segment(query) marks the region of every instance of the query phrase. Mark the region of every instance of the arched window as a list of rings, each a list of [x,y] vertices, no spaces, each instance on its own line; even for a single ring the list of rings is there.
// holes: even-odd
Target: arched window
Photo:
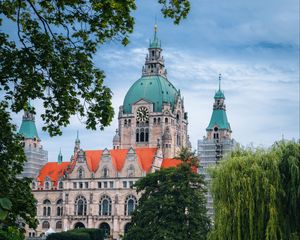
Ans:
[[[99,227],[104,233],[104,238],[107,239],[110,234],[110,227],[108,223],[104,222],[102,223],[101,223]]]
[[[124,228],[124,232],[125,234],[128,233],[130,226],[131,228],[131,223],[129,222],[125,224]]]
[[[168,118],[165,118],[165,123],[168,124]]]
[[[79,168],[78,171],[78,178],[80,179],[84,177],[84,170],[81,168]]]
[[[177,140],[177,146],[180,146],[181,145],[181,141],[180,136],[178,133],[176,138]]]
[[[127,119],[124,120],[124,125],[127,126]]]
[[[137,129],[136,132],[136,142],[139,142],[140,138],[139,140],[139,129]]]
[[[131,126],[131,119],[128,119],[128,125]]]
[[[63,200],[61,199],[59,199],[56,204],[57,204],[57,216],[62,216],[63,214]]]
[[[56,224],[56,229],[62,229],[62,221],[57,221]]]
[[[58,185],[60,190],[61,189],[63,188],[63,182],[61,181],[60,180]]]
[[[158,124],[160,124],[160,118],[157,119]]]
[[[147,127],[145,130],[145,142],[148,142],[149,140],[149,131]]]
[[[104,167],[102,171],[103,171],[103,176],[104,178],[109,177],[109,169],[106,167]]]
[[[136,197],[132,195],[130,195],[126,198],[125,203],[125,213],[123,213],[127,216],[131,215],[132,213],[135,209],[137,201]]]
[[[51,216],[51,202],[47,199],[46,198],[43,202],[44,205],[43,210],[43,216]]]
[[[112,203],[111,199],[107,195],[103,195],[105,196],[102,196],[100,201],[99,208],[99,215],[104,216],[109,216],[111,215]]]
[[[145,139],[144,130],[142,127],[140,130],[140,142],[144,142]]]
[[[129,177],[133,177],[135,174],[135,170],[133,165],[130,165],[127,170],[127,176]]]
[[[156,118],[153,119],[154,124],[156,124]]]
[[[75,215],[77,215],[82,216],[87,214],[87,203],[86,199],[82,196],[78,196],[75,201]]]
[[[32,189],[36,189],[36,182],[34,180],[32,183]]]
[[[50,223],[48,221],[44,221],[42,224],[42,228],[45,229],[49,229],[50,227]]]
[[[180,121],[180,113],[177,113],[176,118],[176,122],[179,123]]]

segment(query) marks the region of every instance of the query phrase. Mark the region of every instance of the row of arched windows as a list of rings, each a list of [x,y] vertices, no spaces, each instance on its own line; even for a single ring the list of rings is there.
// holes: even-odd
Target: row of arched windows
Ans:
[[[43,216],[51,216],[51,204],[50,200],[47,199],[43,201]],[[56,205],[56,216],[62,216],[63,214],[63,201],[64,200],[60,199],[56,202],[57,207]]]
[[[112,201],[110,197],[106,195],[103,195],[100,200],[99,205],[99,215],[102,216],[111,216],[112,214]],[[87,215],[87,202],[84,196],[78,196],[75,201],[75,215],[84,216],[82,215]],[[126,198],[124,205],[124,215],[131,215],[132,213],[135,209],[137,202],[136,196],[130,195]]]
[[[139,128],[141,129],[136,129],[136,142],[148,142],[149,140],[149,129],[147,128]]]
[[[43,229],[49,229],[50,228],[50,224],[49,221],[43,221],[42,226]],[[58,229],[62,229],[62,221],[57,221],[56,223],[56,227],[54,228]]]

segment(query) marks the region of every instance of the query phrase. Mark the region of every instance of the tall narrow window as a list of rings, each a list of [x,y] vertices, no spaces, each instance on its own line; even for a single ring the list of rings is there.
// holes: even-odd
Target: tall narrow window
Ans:
[[[143,127],[140,131],[140,142],[144,142],[145,138],[144,131]]]
[[[139,142],[140,138],[139,140],[139,129],[137,129],[136,132],[136,142]]]
[[[125,207],[124,211],[125,210],[124,214],[127,216],[131,215],[134,210],[135,210],[137,201],[136,197],[132,195],[130,195],[126,198],[125,203]]]
[[[51,216],[51,202],[47,199],[46,198],[43,202],[44,207],[43,208],[43,216]]]
[[[149,131],[147,127],[145,130],[145,142],[148,142],[149,140]]]
[[[107,167],[104,167],[103,170],[103,176],[104,178],[109,177],[109,171]]]
[[[78,178],[80,179],[84,177],[84,170],[81,168],[79,168],[78,171]]]
[[[77,215],[81,216],[86,215],[87,211],[87,203],[86,199],[82,196],[78,196],[75,201],[75,215]]]
[[[106,195],[105,195],[101,198],[99,206],[99,215],[104,216],[109,216],[111,215],[112,203],[111,198]]]

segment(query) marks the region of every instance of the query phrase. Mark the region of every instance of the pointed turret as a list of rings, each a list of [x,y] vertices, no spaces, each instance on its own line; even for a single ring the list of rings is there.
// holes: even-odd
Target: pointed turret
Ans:
[[[224,93],[221,89],[221,73],[219,76],[219,88],[214,97],[215,101],[213,105],[213,111],[210,122],[207,128],[206,127],[208,138],[211,139],[230,138],[231,130],[231,128],[227,118],[226,110],[226,106],[224,101],[225,97]]]
[[[57,160],[58,164],[61,164],[63,160],[63,156],[60,148],[60,151],[58,155],[58,159]]]
[[[39,140],[39,139],[36,126],[35,123],[35,118],[34,114],[30,112],[32,109],[33,108],[30,103],[28,103],[29,107],[28,111],[25,111],[22,120],[22,122],[21,126],[19,130],[19,134],[20,134],[26,139],[34,139]]]
[[[145,65],[143,66],[142,73],[143,76],[162,76],[166,78],[167,73],[164,67],[164,60],[162,56],[161,55],[162,50],[161,45],[161,43],[157,36],[157,27],[155,24],[154,31],[154,35],[153,40],[150,40],[150,42],[148,50],[149,53],[146,57]]]
[[[75,142],[74,153],[74,157],[76,154],[80,149],[80,141],[79,136],[79,132],[77,129],[77,136]]]

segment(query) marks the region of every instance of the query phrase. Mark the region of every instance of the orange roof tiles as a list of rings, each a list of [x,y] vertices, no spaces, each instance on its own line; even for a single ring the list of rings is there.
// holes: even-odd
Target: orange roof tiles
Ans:
[[[92,172],[96,172],[98,168],[103,151],[104,150],[87,150],[85,151],[86,161],[89,168]]]
[[[164,158],[161,166],[163,168],[175,167],[182,163],[182,161],[178,159],[170,158]]]
[[[63,162],[59,164],[60,163],[54,162],[47,162],[41,169],[39,175],[37,178],[37,180],[41,182],[40,183],[42,186],[44,182],[46,177],[49,177],[53,183],[54,186],[57,186],[57,181],[58,181],[60,177],[62,177],[70,164],[70,162]]]
[[[157,151],[157,148],[137,148],[136,150],[135,148],[136,154],[138,157],[138,162],[143,171],[148,172],[149,172],[152,166],[152,164],[154,160],[155,155]]]
[[[109,151],[112,161],[113,164],[117,172],[121,171],[124,165],[128,151],[128,149],[114,149]]]

